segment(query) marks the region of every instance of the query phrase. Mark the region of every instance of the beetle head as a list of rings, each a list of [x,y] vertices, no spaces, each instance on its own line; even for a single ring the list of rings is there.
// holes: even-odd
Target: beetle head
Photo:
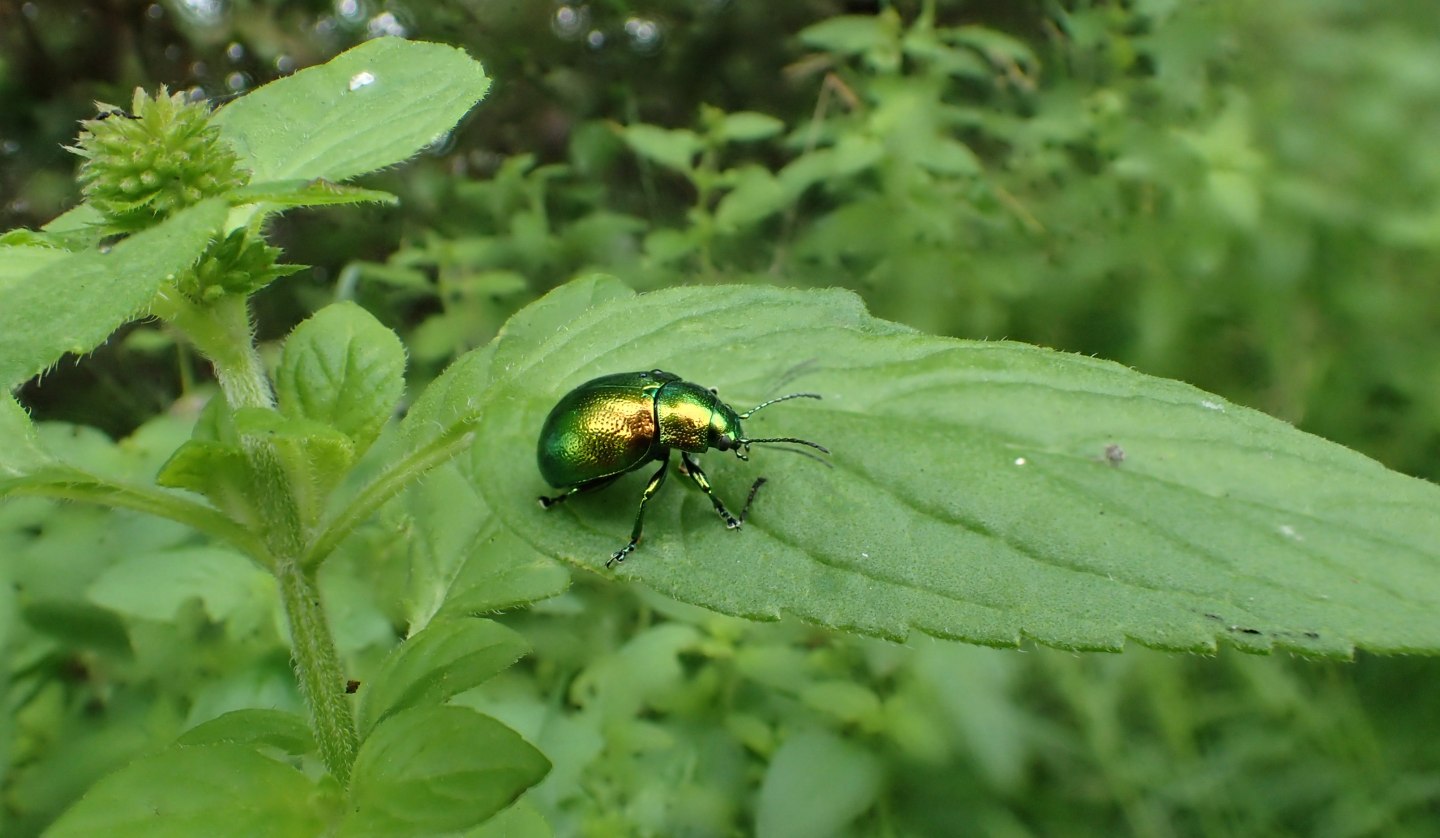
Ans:
[[[797,398],[821,399],[821,395],[810,393],[793,393],[764,402],[748,411],[736,415],[733,424],[733,433],[723,440],[726,444],[722,445],[717,442],[714,447],[724,450],[734,450],[739,459],[748,460],[750,445],[760,443],[793,443],[807,446],[828,454],[829,450],[819,444],[799,438],[748,438],[743,435],[739,420],[747,419],[755,413],[764,408],[777,403]]]

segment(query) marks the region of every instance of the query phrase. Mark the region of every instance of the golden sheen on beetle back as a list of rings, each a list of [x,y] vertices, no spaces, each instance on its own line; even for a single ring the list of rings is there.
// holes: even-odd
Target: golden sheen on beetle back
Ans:
[[[756,480],[738,519],[731,515],[713,491],[704,472],[691,455],[712,449],[733,450],[738,458],[746,460],[751,443],[795,443],[829,453],[822,445],[793,437],[752,439],[744,437],[740,422],[766,406],[794,398],[821,399],[818,394],[796,393],[769,400],[742,414],[720,400],[716,392],[659,369],[644,372],[619,373],[592,379],[566,394],[547,415],[537,446],[537,461],[542,475],[550,485],[565,490],[559,496],[538,498],[546,509],[576,494],[596,490],[651,461],[660,461],[660,466],[648,482],[642,496],[629,543],[612,555],[606,566],[621,561],[636,548],[641,536],[645,506],[666,478],[671,449],[680,450],[681,472],[708,496],[719,515],[729,528],[739,528],[764,477]]]
[[[538,460],[542,474],[552,486],[565,486],[574,482],[579,475],[606,475],[622,473],[647,458],[656,435],[656,421],[653,395],[644,392],[611,387],[573,390],[553,409],[542,433]]]

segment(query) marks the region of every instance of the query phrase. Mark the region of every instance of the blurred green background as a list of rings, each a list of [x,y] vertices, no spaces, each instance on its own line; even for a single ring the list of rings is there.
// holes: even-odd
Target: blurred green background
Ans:
[[[409,165],[367,180],[402,196],[399,207],[293,212],[274,224],[272,240],[310,270],[270,286],[255,301],[262,339],[274,339],[333,298],[355,298],[405,337],[417,389],[460,353],[486,342],[514,310],[575,275],[599,269],[644,290],[680,283],[756,282],[854,288],[877,314],[941,335],[1017,339],[1118,360],[1149,373],[1186,380],[1431,480],[1440,478],[1440,153],[1440,19],[1431,0],[896,2],[669,0],[634,2],[173,0],[168,2],[7,2],[0,4],[0,226],[39,226],[77,201],[69,144],[97,101],[125,104],[134,87],[165,84],[217,102],[387,33],[460,45],[484,62],[497,84],[466,122]],[[474,700],[532,737],[558,767],[529,798],[559,834],[849,834],[1440,835],[1440,665],[1431,660],[1366,657],[1347,663],[1239,656],[1181,657],[1136,649],[1119,656],[987,650],[919,640],[906,649],[790,625],[751,625],[694,612],[587,576],[566,597],[507,619],[536,645],[535,657]],[[296,701],[275,627],[209,603],[158,618],[100,610],[95,638],[45,636],[43,613],[11,642],[3,804],[16,835],[36,832],[97,775],[227,706],[280,706]],[[204,366],[160,331],[143,323],[21,391],[35,417],[91,426],[118,440],[147,429],[119,451],[138,467],[185,431],[172,406],[206,390]],[[92,582],[127,554],[102,527],[141,527],[147,544],[183,543],[183,536],[131,516],[21,503],[2,511],[0,551],[73,578],[58,589],[93,606]],[[330,587],[342,592],[341,647],[363,661],[403,636],[374,567],[390,543],[356,547]],[[111,619],[129,640],[106,644]]]

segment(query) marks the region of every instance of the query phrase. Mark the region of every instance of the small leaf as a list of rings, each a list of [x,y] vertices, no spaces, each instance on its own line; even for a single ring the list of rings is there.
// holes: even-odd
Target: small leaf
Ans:
[[[851,134],[842,138],[834,148],[818,150],[804,154],[785,166],[777,176],[780,183],[786,190],[792,201],[813,184],[853,176],[874,166],[885,158],[885,146],[874,138]]]
[[[325,529],[313,542],[304,562],[312,565],[324,559],[357,527],[407,487],[469,446],[478,409],[477,393],[484,389],[490,373],[492,353],[486,348],[463,355],[425,389],[401,422],[382,433],[364,461],[356,467],[357,478],[349,482],[357,489],[339,505],[341,512],[329,521]]]
[[[412,487],[406,498],[414,523],[414,533],[409,540],[412,587],[409,618],[412,626],[424,626],[433,616],[472,617],[521,607],[562,593],[570,583],[569,569],[542,555],[499,523],[463,473],[472,468],[484,468],[484,453],[472,448],[470,455],[430,471],[422,482]]]
[[[182,444],[162,467],[156,477],[157,484],[164,487],[190,490],[204,495],[217,508],[236,520],[258,527],[263,524],[252,506],[255,490],[248,460],[239,445],[231,445],[200,439],[192,439]]]
[[[565,286],[516,315],[493,345],[492,379],[474,398],[484,417],[474,447],[487,455],[471,477],[496,519],[541,551],[727,613],[767,620],[790,614],[824,625],[898,640],[914,630],[991,645],[1015,645],[1026,637],[1064,648],[1115,650],[1130,640],[1165,649],[1210,651],[1220,639],[1250,652],[1289,649],[1317,655],[1348,655],[1354,645],[1390,652],[1440,651],[1440,487],[1391,472],[1364,456],[1182,383],[1146,376],[1114,363],[1014,343],[964,341],[927,335],[871,317],[848,292],[693,286],[627,297],[618,282],[591,278]],[[536,436],[549,410],[564,392],[598,374],[659,367],[714,388],[739,410],[789,389],[821,393],[824,401],[795,400],[764,411],[744,424],[750,435],[803,437],[831,448],[830,467],[758,445],[748,464],[714,451],[702,460],[719,497],[738,507],[755,476],[768,477],[742,530],[725,530],[702,494],[672,480],[647,508],[642,547],[615,571],[602,566],[628,535],[645,474],[626,475],[609,488],[543,511],[533,498],[547,489],[533,462]]]
[[[699,136],[692,131],[681,129],[666,129],[643,123],[621,128],[625,141],[639,155],[668,168],[687,175],[693,171],[695,158],[704,146]]]
[[[367,693],[360,717],[360,731],[363,739],[376,724],[399,711],[414,707],[442,704],[454,696],[481,684],[519,660],[530,649],[525,640],[513,630],[488,620],[465,618],[434,621],[393,650],[373,679],[373,685]]]
[[[382,722],[363,743],[356,759],[350,786],[350,815],[338,833],[348,835],[419,835],[456,831],[473,827],[495,814],[544,777],[550,766],[544,756],[508,727],[491,718],[462,707],[419,707],[399,713]]]
[[[965,79],[986,79],[994,74],[989,63],[976,55],[972,50],[948,46],[941,41],[933,29],[923,28],[914,28],[906,32],[903,41],[903,50],[908,57],[921,60],[943,73]]]
[[[462,51],[449,46],[384,37],[367,41],[318,66],[308,68],[270,83],[221,108],[211,121],[234,146],[256,182],[322,178],[337,182],[399,163],[445,136],[465,113],[487,93],[490,83],[481,66]]]
[[[785,126],[783,121],[767,114],[746,111],[726,114],[720,126],[720,135],[724,140],[732,142],[744,142],[761,140],[776,136],[783,132]]]
[[[202,835],[218,838],[264,835],[306,838],[326,832],[315,785],[297,769],[263,756],[248,745],[218,744],[175,748],[141,758],[98,782],[45,833],[53,838],[104,836],[111,838],[185,838]]]
[[[177,739],[177,745],[189,746],[227,744],[274,747],[287,754],[298,755],[311,752],[314,748],[310,730],[304,719],[294,713],[270,709],[247,708],[224,713],[188,730]]]
[[[106,237],[104,216],[94,207],[87,203],[82,203],[61,214],[42,227],[42,231],[53,241],[61,242],[65,248],[75,251],[94,248]]]
[[[370,460],[393,461],[414,453],[468,427],[477,418],[479,408],[477,394],[483,391],[490,374],[491,356],[486,347],[466,354],[454,362],[419,395],[401,422],[387,429],[377,441]]]
[[[435,284],[425,272],[417,268],[408,267],[397,258],[387,263],[352,261],[344,268],[347,275],[352,271],[357,282],[361,283],[374,282],[427,297],[435,294]]]
[[[856,55],[886,48],[891,44],[897,33],[895,22],[887,15],[841,15],[827,18],[802,30],[799,36],[801,41],[807,46],[839,54]]]
[[[5,305],[0,307],[0,388],[12,389],[60,360],[65,353],[85,353],[95,348],[120,326],[141,313],[166,281],[195,262],[224,222],[227,208],[221,199],[211,199],[189,207],[159,225],[121,241],[107,253],[96,251],[74,253],[62,259],[45,260],[37,269],[21,277],[11,279],[4,285]]]
[[[1251,235],[1258,228],[1263,207],[1263,198],[1253,175],[1247,172],[1218,169],[1213,169],[1206,175],[1206,184],[1210,198],[1217,210],[1237,228]]]
[[[647,234],[644,239],[644,252],[649,259],[658,264],[668,264],[684,258],[697,250],[700,242],[692,230],[656,229]]]
[[[763,167],[748,166],[739,171],[734,189],[722,197],[717,207],[716,214],[717,225],[722,229],[730,231],[756,223],[786,208],[791,202],[791,196],[780,184],[776,177]]]
[[[568,588],[571,578],[568,569],[536,551],[534,547],[492,519],[477,536],[474,547],[466,556],[460,570],[451,582],[439,612],[439,616],[458,617],[491,614],[523,607],[558,595]]]
[[[91,602],[121,614],[152,620],[172,620],[182,605],[193,599],[199,599],[212,619],[223,622],[237,609],[273,589],[273,577],[239,554],[224,549],[197,547],[139,554],[123,560],[104,571],[88,588],[87,597]]]
[[[275,380],[280,410],[284,415],[329,424],[352,438],[357,454],[367,449],[391,415],[404,390],[405,351],[398,337],[361,307],[348,302],[329,305],[295,328],[285,343]]]
[[[846,827],[873,804],[878,793],[882,776],[881,764],[876,756],[827,732],[816,731],[799,734],[787,739],[770,761],[760,790],[757,808],[755,834],[761,838],[801,835],[842,835]]]
[[[948,43],[967,46],[975,49],[993,61],[998,57],[1022,66],[1036,66],[1038,62],[1031,46],[1023,40],[997,30],[981,26],[969,25],[937,30],[937,35]]]
[[[346,475],[356,459],[353,441],[331,425],[308,419],[285,417],[276,411],[264,408],[245,408],[234,413],[235,430],[250,444],[265,444],[274,451],[286,474],[290,490],[305,526],[314,526],[324,515],[331,493]],[[256,485],[254,491],[270,491],[262,485]]]
[[[949,137],[938,135],[931,135],[918,139],[912,148],[915,162],[929,170],[939,174],[965,176],[977,174],[981,171],[981,165],[978,158],[969,147]]]
[[[67,646],[96,650],[122,657],[129,657],[132,652],[127,627],[114,612],[87,603],[43,600],[26,603],[22,609],[23,618],[33,628],[60,640]]]
[[[51,460],[42,449],[34,426],[24,408],[11,395],[7,393],[0,397],[0,439],[6,440],[6,444],[0,447],[0,478],[21,476]]]

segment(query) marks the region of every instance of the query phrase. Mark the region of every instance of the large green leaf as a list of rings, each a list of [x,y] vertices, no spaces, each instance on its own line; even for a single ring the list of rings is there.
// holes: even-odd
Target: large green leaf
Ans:
[[[221,199],[211,199],[187,208],[161,224],[130,237],[105,252],[96,250],[32,262],[37,267],[25,276],[8,278],[0,288],[0,388],[11,389],[57,362],[66,353],[89,352],[148,305],[164,282],[195,262],[226,219],[227,206]]]
[[[314,743],[307,723],[297,714],[274,709],[245,708],[227,712],[191,728],[179,737],[177,744],[187,746],[224,744],[261,745],[277,748],[287,754],[304,754],[314,749]]]
[[[366,740],[358,753],[349,791],[351,812],[340,833],[347,835],[425,835],[447,833],[477,825],[514,801],[523,791],[538,782],[549,771],[549,761],[516,733],[492,718],[463,707],[421,707],[407,710],[385,719]]]
[[[471,404],[482,413],[471,466],[477,488],[496,516],[543,552],[724,612],[765,620],[791,613],[819,624],[899,639],[913,630],[986,644],[1013,645],[1027,636],[1052,646],[1119,650],[1128,639],[1170,650],[1210,650],[1219,638],[1253,652],[1285,647],[1313,654],[1346,655],[1355,644],[1377,651],[1440,652],[1440,491],[1356,453],[1184,384],[1150,377],[1113,363],[1007,342],[981,343],[928,336],[869,316],[853,294],[757,288],[680,288],[636,297],[616,281],[591,280],[569,284],[518,314],[489,349],[490,386]],[[741,411],[784,388],[821,392],[826,400],[776,404],[745,424],[753,436],[802,436],[832,449],[831,466],[758,445],[748,465],[714,451],[702,460],[720,496],[738,507],[756,474],[769,477],[743,530],[727,532],[701,494],[674,478],[650,506],[642,547],[619,568],[606,572],[604,562],[625,541],[646,474],[632,474],[604,491],[543,511],[534,498],[547,491],[534,463],[536,436],[548,410],[565,391],[598,374],[660,367],[712,387]]]
[[[319,66],[308,68],[266,85],[224,107],[213,117],[224,137],[234,145],[255,182],[318,178],[339,181],[402,162],[453,129],[457,121],[483,97],[491,84],[480,65],[456,47],[380,37],[356,47]]]
[[[323,822],[316,786],[297,769],[266,757],[244,744],[214,744],[175,748],[140,759],[102,780],[48,830],[48,836],[196,836],[313,836],[322,832]]]
[[[412,707],[439,704],[484,682],[513,664],[529,650],[524,638],[509,628],[489,620],[467,618],[435,621],[397,647],[383,663],[364,701],[359,727],[363,739],[375,724],[402,710]]]

